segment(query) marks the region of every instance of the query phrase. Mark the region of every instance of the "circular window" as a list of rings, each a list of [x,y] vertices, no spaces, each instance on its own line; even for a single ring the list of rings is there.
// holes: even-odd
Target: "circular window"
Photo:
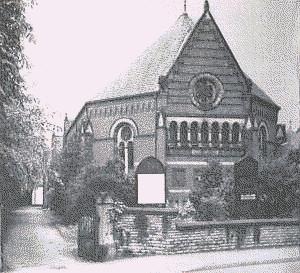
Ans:
[[[121,134],[121,138],[123,141],[127,141],[131,139],[132,135],[132,132],[129,126],[126,126],[122,128]]]
[[[224,91],[223,87],[219,79],[214,76],[210,74],[202,74],[193,78],[190,84],[190,89],[192,100],[192,101],[196,106],[202,110],[209,110],[217,106],[220,102],[222,98]]]

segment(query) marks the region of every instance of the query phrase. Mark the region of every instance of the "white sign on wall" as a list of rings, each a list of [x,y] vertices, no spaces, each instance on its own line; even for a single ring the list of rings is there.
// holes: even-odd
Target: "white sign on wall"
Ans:
[[[256,194],[245,194],[241,195],[241,200],[255,200],[256,198]]]
[[[136,170],[137,202],[139,204],[146,205],[166,204],[166,191],[165,170],[163,164],[157,159],[153,157],[147,157],[140,163]]]
[[[138,174],[137,179],[138,177],[138,204],[165,204],[165,174]]]

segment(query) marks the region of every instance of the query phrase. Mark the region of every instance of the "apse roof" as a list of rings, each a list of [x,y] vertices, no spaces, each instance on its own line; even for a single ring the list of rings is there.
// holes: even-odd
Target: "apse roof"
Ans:
[[[159,88],[158,82],[159,76],[163,76],[167,74],[170,69],[175,62],[181,49],[185,43],[195,26],[194,23],[187,13],[183,13],[176,21],[174,25],[164,34],[153,45],[146,49],[144,53],[130,66],[129,70],[114,81],[95,96],[92,100],[101,100],[112,99],[120,97],[136,95],[153,92],[157,92]],[[278,106],[266,93],[251,80],[252,84],[252,94],[257,97],[278,107]],[[248,78],[245,72],[244,75]]]
[[[252,94],[262,99],[267,102],[268,102],[277,106],[277,104],[270,98],[271,97],[267,95],[257,84],[252,81]]]

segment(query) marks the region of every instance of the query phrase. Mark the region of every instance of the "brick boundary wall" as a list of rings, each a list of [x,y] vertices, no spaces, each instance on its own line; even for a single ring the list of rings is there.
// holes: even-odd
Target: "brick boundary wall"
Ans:
[[[295,245],[300,244],[300,223],[299,219],[260,219],[236,220],[217,222],[200,222],[179,220],[177,209],[149,208],[128,208],[120,218],[118,225],[119,228],[117,244],[117,256],[132,255],[137,256],[144,255],[167,254],[179,254],[223,250],[265,247],[271,247]]]

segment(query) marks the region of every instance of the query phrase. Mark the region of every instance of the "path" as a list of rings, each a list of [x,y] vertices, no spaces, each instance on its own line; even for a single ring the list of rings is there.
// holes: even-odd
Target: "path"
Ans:
[[[68,263],[73,260],[72,255],[72,246],[67,243],[60,235],[55,226],[56,219],[51,212],[47,210],[43,210],[39,207],[26,207],[18,210],[13,213],[11,227],[8,231],[8,237],[3,247],[4,248],[3,252],[4,264],[8,270],[12,270],[24,267],[31,267],[45,265],[49,265],[54,268],[63,268]]]

